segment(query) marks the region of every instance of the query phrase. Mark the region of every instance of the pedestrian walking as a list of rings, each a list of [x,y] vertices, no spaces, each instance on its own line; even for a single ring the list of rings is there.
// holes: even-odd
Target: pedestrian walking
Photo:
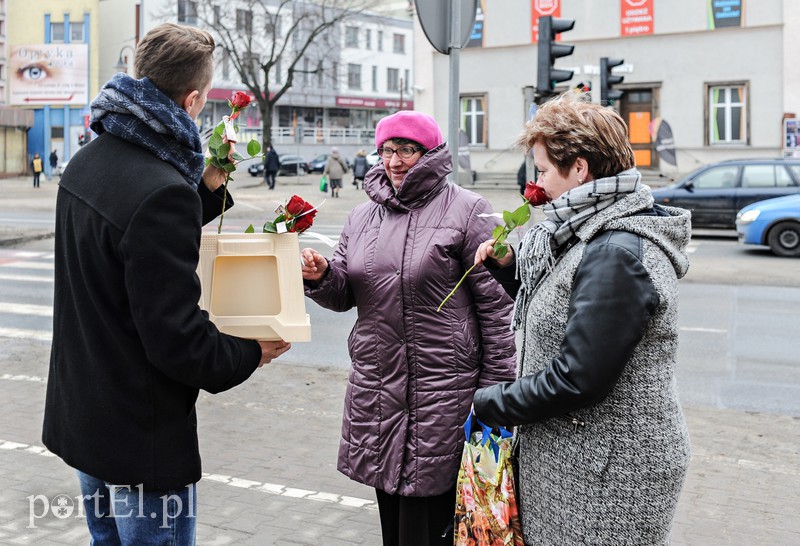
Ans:
[[[257,342],[220,333],[199,308],[200,286],[196,273],[202,225],[221,213],[226,172],[209,165],[206,169],[196,119],[203,108],[212,82],[215,43],[209,32],[165,22],[149,31],[135,48],[135,78],[118,72],[91,103],[91,128],[99,135],[74,156],[59,185],[56,208],[55,265],[53,333],[43,428],[43,444],[77,471],[84,505],[83,510],[94,544],[195,544],[197,487],[201,474],[195,405],[200,388],[216,394],[246,381],[256,369],[289,349],[284,342]]]
[[[332,197],[337,198],[339,197],[339,191],[342,187],[342,182],[344,174],[348,171],[348,167],[346,163],[340,156],[338,148],[333,147],[330,155],[327,160],[323,174],[328,175],[330,188]]]
[[[353,162],[353,184],[357,190],[359,187],[359,181],[363,188],[364,179],[369,168],[366,157],[366,151],[362,149],[357,152]]]
[[[40,177],[43,170],[43,163],[42,159],[38,153],[35,153],[31,162],[31,166],[33,174],[33,188],[40,188]]]
[[[513,324],[522,334],[518,380],[478,390],[474,398],[475,413],[486,425],[516,426],[519,502],[525,545],[606,544],[624,545],[667,544],[671,524],[690,458],[689,436],[674,383],[678,341],[678,281],[688,270],[686,247],[690,238],[690,214],[685,210],[655,205],[649,187],[641,183],[624,121],[614,110],[586,101],[571,91],[541,106],[517,142],[527,151],[532,149],[540,178],[525,191],[534,204],[543,204],[545,219],[526,232],[518,250],[496,259],[492,239],[479,246],[475,262],[483,262],[516,300]]]
[[[268,146],[266,150],[265,159],[265,178],[268,189],[272,190],[275,188],[276,180],[276,176],[280,168],[281,164],[279,156],[272,146]]]
[[[51,174],[54,173],[56,168],[58,164],[58,157],[57,150],[53,149],[49,157],[49,162],[51,170]]]
[[[306,295],[325,308],[341,312],[357,307],[359,317],[347,341],[352,367],[346,393],[337,469],[354,480],[376,489],[384,545],[453,545],[456,483],[464,441],[462,429],[476,388],[513,379],[515,364],[515,339],[509,327],[511,300],[485,270],[472,272],[446,308],[437,313],[437,306],[472,263],[477,247],[498,223],[486,199],[446,180],[452,169],[450,152],[433,117],[418,112],[402,111],[378,121],[375,142],[383,161],[367,173],[363,187],[371,200],[356,207],[350,214],[333,257],[330,261],[309,247],[302,251]]]

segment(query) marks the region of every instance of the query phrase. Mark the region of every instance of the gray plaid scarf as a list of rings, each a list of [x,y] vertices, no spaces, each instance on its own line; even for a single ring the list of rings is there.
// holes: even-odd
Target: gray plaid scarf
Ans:
[[[91,104],[91,127],[98,135],[105,131],[148,150],[160,159],[173,165],[191,186],[196,188],[202,177],[204,160],[199,132],[194,120],[175,102],[158,89],[148,78],[135,79],[121,72],[108,81]]]
[[[641,188],[641,174],[633,167],[616,175],[587,182],[566,192],[558,198],[542,207],[547,219],[533,226],[525,235],[520,243],[517,259],[517,274],[521,284],[515,304],[512,324],[514,329],[519,329],[522,325],[523,310],[527,308],[528,300],[538,280],[546,273],[550,272],[555,264],[555,252],[564,246],[576,235],[581,224],[602,210]]]

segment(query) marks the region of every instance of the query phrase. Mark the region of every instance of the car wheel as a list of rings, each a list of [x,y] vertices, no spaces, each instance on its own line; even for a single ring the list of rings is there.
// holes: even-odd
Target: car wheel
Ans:
[[[800,257],[800,224],[793,222],[785,221],[777,224],[770,229],[767,239],[768,244],[773,253],[779,256],[792,257]]]

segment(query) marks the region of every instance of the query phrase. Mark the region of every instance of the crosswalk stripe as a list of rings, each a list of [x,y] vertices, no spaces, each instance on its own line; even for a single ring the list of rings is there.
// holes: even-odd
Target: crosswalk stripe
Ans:
[[[11,328],[4,328],[0,327],[0,337],[4,338],[25,339],[41,341],[46,341],[48,342],[52,340],[52,333],[48,331]]]
[[[53,283],[55,279],[51,276],[47,277],[43,276],[16,275],[4,274],[0,273],[0,281],[9,281],[32,282],[46,282]]]
[[[28,304],[18,304],[14,303],[0,302],[0,313],[5,313],[29,315],[44,316],[53,316],[53,310],[52,306]]]
[[[54,269],[54,263],[48,262],[14,261],[16,262],[11,262],[0,265],[0,267],[7,268],[35,269],[40,270],[50,270]]]

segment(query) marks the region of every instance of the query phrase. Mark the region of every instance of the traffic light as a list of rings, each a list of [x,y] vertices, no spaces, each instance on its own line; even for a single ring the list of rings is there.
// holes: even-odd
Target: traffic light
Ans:
[[[601,104],[606,105],[611,105],[622,97],[623,91],[613,89],[612,86],[621,83],[624,79],[624,77],[612,74],[612,69],[623,64],[624,60],[604,57],[600,59],[600,73],[601,79],[600,96]]]
[[[554,88],[559,82],[568,81],[573,77],[573,71],[553,68],[555,59],[566,56],[571,55],[574,49],[574,45],[562,44],[555,42],[557,34],[571,30],[574,26],[575,20],[553,18],[552,16],[543,16],[538,19],[538,52],[537,75],[537,94],[542,97],[554,94]]]

